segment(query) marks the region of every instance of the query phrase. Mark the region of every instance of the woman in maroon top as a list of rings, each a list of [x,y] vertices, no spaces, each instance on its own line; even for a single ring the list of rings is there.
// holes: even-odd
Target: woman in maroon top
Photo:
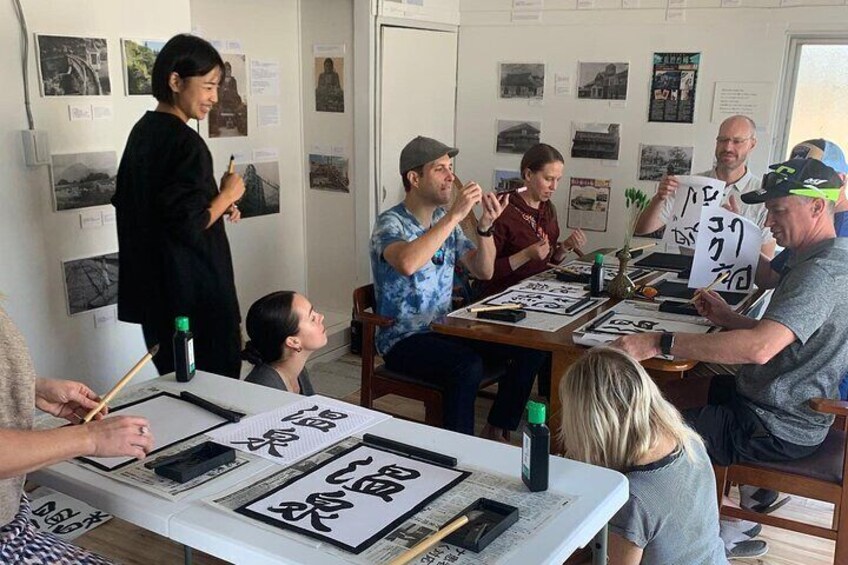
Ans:
[[[549,262],[560,263],[570,251],[580,248],[587,240],[581,229],[573,230],[567,239],[559,241],[560,232],[556,210],[551,199],[563,174],[564,160],[562,154],[552,146],[541,143],[530,148],[524,155],[521,162],[521,174],[526,186],[526,191],[511,194],[508,205],[494,225],[494,239],[497,251],[493,278],[482,283],[482,297],[502,291],[526,278],[546,270]]]

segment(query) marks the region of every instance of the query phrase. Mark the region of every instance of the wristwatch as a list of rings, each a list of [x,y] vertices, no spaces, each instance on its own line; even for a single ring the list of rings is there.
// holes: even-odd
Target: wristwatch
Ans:
[[[674,334],[666,332],[661,334],[660,341],[660,347],[662,354],[667,355],[671,355],[671,350],[674,344]]]
[[[482,237],[491,237],[493,234],[494,224],[492,224],[488,230],[482,231],[478,225],[476,229],[478,235]]]

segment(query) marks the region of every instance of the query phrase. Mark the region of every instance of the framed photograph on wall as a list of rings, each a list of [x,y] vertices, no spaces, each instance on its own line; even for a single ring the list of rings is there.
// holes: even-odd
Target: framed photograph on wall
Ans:
[[[497,192],[521,187],[525,185],[525,183],[521,176],[520,172],[516,170],[505,170],[497,169],[494,171],[493,182],[493,189]]]
[[[123,68],[125,92],[128,96],[140,95],[152,95],[152,71],[155,60],[158,54],[164,46],[166,42],[162,40],[134,39],[122,39]]]
[[[208,120],[209,138],[225,137],[243,137],[248,135],[248,108],[247,91],[248,87],[246,61],[246,56],[242,54],[221,54],[224,61],[224,73],[218,88],[218,103],[213,106],[209,113]]]
[[[332,155],[309,154],[309,183],[311,189],[328,191],[350,193],[349,164],[347,157]]]
[[[42,96],[82,96],[111,95],[111,88],[107,42],[105,38],[95,38],[36,34],[37,51]]]
[[[628,84],[629,63],[609,63],[579,62],[578,89],[578,99],[611,100],[626,100]]]
[[[523,154],[532,146],[539,143],[541,132],[541,122],[535,121],[525,121],[503,120],[498,119],[496,125],[497,131],[496,148],[496,152],[501,153]]]
[[[117,157],[115,151],[60,154],[52,155],[51,173],[55,210],[60,211],[85,208],[110,204],[115,190],[117,171]]]
[[[238,204],[242,219],[278,213],[280,209],[280,178],[278,161],[266,161],[243,164],[237,164],[235,168],[237,173],[242,176],[245,186],[245,192]]]
[[[687,175],[691,174],[693,147],[679,146],[669,146],[640,144],[639,180],[658,181],[666,174],[677,175]]]
[[[544,91],[545,67],[544,63],[499,63],[499,97],[505,99],[542,99]]]
[[[82,313],[117,304],[118,284],[118,252],[62,261],[63,276],[69,316],[73,316]]]
[[[571,158],[580,158],[610,160],[618,160],[620,147],[620,124],[600,123],[586,123],[572,122],[573,135],[571,153]]]

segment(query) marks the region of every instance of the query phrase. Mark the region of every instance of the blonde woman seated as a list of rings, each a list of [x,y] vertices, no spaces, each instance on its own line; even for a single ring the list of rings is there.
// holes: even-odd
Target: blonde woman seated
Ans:
[[[662,397],[660,391],[639,363],[623,352],[610,348],[596,348],[589,351],[571,366],[561,382],[559,393],[562,403],[562,437],[567,457],[616,470],[626,475],[630,486],[630,498],[609,523],[609,565],[662,564],[726,564],[725,547],[719,535],[719,521],[714,472],[700,437],[684,423],[678,411]]]
[[[326,331],[323,324],[324,316],[316,311],[306,297],[292,291],[278,291],[259,299],[250,307],[246,319],[246,329],[250,339],[242,353],[242,357],[255,365],[245,381],[304,395],[313,395],[314,391],[305,365],[311,354],[327,344]]]

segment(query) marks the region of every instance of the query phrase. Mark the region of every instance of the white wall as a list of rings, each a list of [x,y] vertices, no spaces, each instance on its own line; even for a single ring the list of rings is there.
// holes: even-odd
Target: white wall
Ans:
[[[756,9],[749,8],[721,9],[719,0],[689,0],[684,23],[666,22],[665,0],[641,0],[639,9],[620,10],[620,1],[596,0],[597,10],[576,10],[576,1],[546,0],[542,24],[515,24],[510,21],[511,0],[463,0],[461,6],[457,115],[458,173],[464,181],[475,179],[490,186],[494,168],[517,170],[521,156],[494,153],[496,119],[542,120],[542,140],[559,148],[566,157],[564,178],[554,198],[561,226],[565,228],[570,176],[612,179],[611,208],[607,233],[589,232],[589,247],[621,245],[623,234],[624,188],[636,185],[652,196],[655,183],[638,180],[639,143],[694,146],[693,172],[711,168],[718,124],[710,122],[715,81],[773,82],[772,117],[749,161],[754,174],[761,174],[774,159],[771,150],[788,30],[825,31],[844,30],[848,17],[847,7]],[[652,56],[653,52],[701,52],[694,125],[647,123]],[[607,101],[576,100],[577,68],[579,62],[630,62],[628,96],[625,107],[614,107]],[[608,166],[598,160],[570,159],[571,121],[621,123],[621,152],[617,166]],[[498,99],[498,62],[546,62],[545,96],[541,104]],[[554,73],[569,75],[573,84],[571,97],[554,97]],[[745,0],[744,5],[774,6],[779,0]]]
[[[0,168],[3,172],[3,219],[0,223],[0,257],[4,266],[0,272],[0,289],[8,296],[3,304],[25,336],[34,358],[36,370],[42,375],[83,379],[102,391],[129,368],[145,351],[139,327],[120,323],[96,330],[91,313],[68,317],[65,299],[61,260],[117,251],[117,237],[113,226],[81,231],[78,212],[54,212],[47,167],[27,168],[24,163],[19,131],[27,127],[24,110],[19,41],[20,36],[11,1],[0,5],[0,43],[5,62],[4,87],[0,93]],[[93,0],[85,3],[26,0],[22,3],[32,33],[105,37],[108,41],[112,96],[41,98],[32,35],[29,67],[33,114],[38,128],[49,131],[52,153],[108,150],[121,151],[130,127],[152,103],[150,99],[124,97],[119,43],[120,37],[165,38],[190,29],[188,2],[176,0],[150,0],[142,11],[133,1]],[[115,118],[100,122],[69,122],[68,104],[94,101],[112,103]],[[151,366],[146,368],[145,375],[155,374]]]
[[[228,227],[243,314],[258,296],[279,288],[306,289],[303,213],[303,166],[300,115],[300,90],[298,0],[251,0],[238,5],[220,0],[147,0],[143,5],[127,0],[89,0],[85,2],[24,0],[23,5],[31,33],[105,37],[108,41],[112,96],[96,97],[40,97],[35,52],[29,51],[30,90],[36,127],[49,131],[52,153],[115,150],[119,158],[131,126],[154,104],[152,97],[126,97],[121,74],[120,38],[165,39],[196,26],[210,39],[238,39],[249,58],[275,59],[280,62],[281,96],[261,102],[281,104],[282,126],[256,131],[254,114],[257,97],[251,98],[251,137],[208,141],[220,176],[231,152],[277,146],[281,161],[281,214],[250,219]],[[27,168],[24,164],[19,131],[26,128],[20,67],[19,32],[11,1],[0,5],[0,40],[6,70],[4,87],[0,93],[0,168],[3,172],[3,219],[0,223],[0,292],[6,295],[3,305],[20,327],[32,351],[37,371],[43,375],[80,379],[104,391],[142,355],[144,348],[139,326],[121,323],[95,329],[92,313],[68,317],[60,261],[118,250],[114,226],[81,231],[78,212],[54,212],[47,167]],[[68,103],[110,102],[114,112],[113,120],[98,122],[69,122]],[[151,365],[142,375],[156,375]],[[206,124],[200,130],[206,136]]]
[[[304,224],[302,128],[300,90],[300,37],[298,0],[248,0],[236,3],[228,0],[191,0],[191,27],[209,40],[236,40],[240,42],[247,59],[248,68],[252,59],[279,62],[280,96],[252,96],[247,85],[239,88],[248,93],[249,119],[248,137],[206,139],[215,162],[217,178],[223,174],[230,155],[237,152],[249,153],[256,149],[273,148],[278,149],[280,169],[280,213],[246,219],[236,224],[227,224],[227,231],[232,249],[238,295],[243,319],[251,304],[260,297],[275,290],[286,289],[306,292],[306,268]],[[256,103],[280,105],[281,126],[261,128],[256,127]],[[200,133],[206,138],[207,128],[203,122]]]
[[[301,50],[303,107],[304,185],[306,204],[306,242],[308,262],[308,295],[315,307],[325,313],[338,312],[350,316],[352,291],[356,285],[356,253],[368,243],[359,241],[355,238],[355,198],[359,191],[368,190],[367,185],[361,186],[356,183],[356,166],[354,159],[353,115],[354,101],[353,73],[355,57],[353,46],[353,0],[309,0],[301,4]],[[314,45],[345,45],[345,57],[343,81],[345,93],[345,113],[316,112],[315,108]],[[333,152],[333,148],[342,148],[349,163],[350,193],[332,192],[309,189],[307,157],[309,152]]]

